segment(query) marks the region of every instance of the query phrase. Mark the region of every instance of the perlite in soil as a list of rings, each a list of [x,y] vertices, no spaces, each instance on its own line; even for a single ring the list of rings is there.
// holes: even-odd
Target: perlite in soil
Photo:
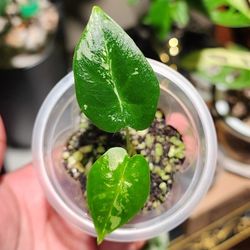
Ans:
[[[154,121],[148,129],[141,131],[136,131],[133,129],[129,129],[131,143],[134,153],[143,155],[148,162],[149,162],[151,183],[150,196],[143,209],[143,213],[146,213],[155,209],[160,210],[163,203],[167,201],[170,192],[174,181],[175,173],[179,171],[185,159],[185,145],[179,132],[174,128],[172,126],[166,125],[165,116],[161,110],[157,110]],[[87,174],[92,165],[104,152],[113,147],[121,147],[126,148],[126,140],[124,132],[118,133],[107,133],[95,127],[82,113],[78,131],[69,138],[62,154],[62,158],[63,164],[67,172],[71,177],[80,182],[82,191],[85,198],[86,198],[86,182]]]

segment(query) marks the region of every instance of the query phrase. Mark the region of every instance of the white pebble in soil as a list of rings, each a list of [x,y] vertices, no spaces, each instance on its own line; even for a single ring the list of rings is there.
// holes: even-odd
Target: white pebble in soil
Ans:
[[[226,101],[222,100],[218,100],[220,101],[217,101],[215,105],[216,107],[216,109],[219,114],[219,115],[224,116],[228,114],[230,109],[229,105]]]

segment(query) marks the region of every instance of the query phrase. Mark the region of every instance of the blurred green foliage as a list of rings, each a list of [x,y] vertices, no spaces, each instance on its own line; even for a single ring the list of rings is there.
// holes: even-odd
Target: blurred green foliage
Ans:
[[[201,12],[205,15],[209,17],[214,24],[235,28],[240,27],[250,27],[250,4],[248,0],[151,0],[148,10],[144,17],[143,22],[147,25],[151,26],[155,32],[158,39],[160,40],[164,40],[172,30],[173,25],[182,28],[186,26],[189,20],[189,9],[195,9]],[[127,0],[131,3],[136,3],[141,0]]]
[[[29,0],[27,4],[21,4],[20,7],[20,13],[23,18],[28,19],[34,16],[38,13],[39,9],[39,1],[37,0]]]
[[[39,0],[28,0],[27,3],[23,4],[24,3],[17,3],[18,5],[21,17],[28,19],[34,16],[38,13],[39,9]],[[0,15],[4,15],[5,11],[6,8],[8,4],[12,2],[14,0],[0,0]]]
[[[189,54],[182,59],[181,64],[182,68],[194,73],[199,76],[208,80],[212,84],[218,85],[222,85],[229,89],[241,89],[250,87],[250,52],[244,48],[237,46],[233,46],[229,48],[217,48],[205,49],[198,51],[193,52]]]
[[[216,24],[228,27],[249,27],[250,25],[250,3],[246,0],[203,0],[204,5],[212,21]]]
[[[4,14],[5,9],[9,1],[10,0],[0,0],[0,15]]]
[[[173,24],[177,25],[179,27],[185,27],[188,22],[189,18],[188,10],[188,6],[185,0],[152,0],[147,14],[146,15],[143,21],[145,24],[150,26],[155,30],[156,34],[156,35],[160,40],[164,40],[171,30]]]

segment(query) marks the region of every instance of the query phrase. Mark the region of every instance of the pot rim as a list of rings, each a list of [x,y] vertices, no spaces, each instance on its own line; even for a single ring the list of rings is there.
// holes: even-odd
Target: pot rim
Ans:
[[[204,133],[206,149],[206,158],[202,172],[197,182],[195,191],[190,195],[185,192],[183,196],[185,196],[185,203],[174,212],[169,217],[161,219],[157,217],[145,222],[140,222],[140,228],[137,228],[135,223],[133,228],[119,228],[105,238],[108,240],[123,242],[142,240],[154,237],[167,230],[169,231],[186,220],[201,199],[206,193],[212,182],[216,166],[217,158],[217,140],[214,125],[209,110],[199,94],[189,81],[180,74],[169,67],[152,59],[147,59],[155,72],[165,77],[178,86],[186,95],[195,107],[200,119]],[[67,218],[83,229],[83,224],[88,233],[95,236],[95,230],[92,222],[82,218],[64,204],[63,200],[54,188],[44,167],[43,150],[44,139],[41,135],[45,134],[46,123],[55,105],[59,99],[72,85],[73,72],[70,72],[55,86],[44,102],[38,114],[34,128],[33,134],[32,147],[33,159],[34,165],[38,170],[41,181],[48,199],[50,203],[63,217]],[[179,199],[183,200],[184,198]]]

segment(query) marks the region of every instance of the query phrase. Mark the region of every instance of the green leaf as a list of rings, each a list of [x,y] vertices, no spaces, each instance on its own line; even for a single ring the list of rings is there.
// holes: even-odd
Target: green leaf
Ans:
[[[138,130],[142,130],[150,126],[156,111],[159,95],[159,83],[151,67],[142,53],[138,48],[130,37],[106,14],[98,7],[94,7],[89,21],[75,50],[74,56],[73,67],[77,100],[81,109],[85,114],[96,126],[105,131],[110,132],[115,132],[127,127],[131,127]]]
[[[233,49],[217,48],[210,49],[206,49],[198,51],[191,53],[182,59],[181,65],[184,69],[195,72],[205,78],[209,80],[211,84],[222,85],[230,89],[241,89],[245,88],[250,87],[250,52],[234,47]]]
[[[205,6],[213,22],[217,24],[229,27],[249,27],[250,25],[250,9],[246,1],[247,0],[203,0]]]
[[[143,20],[144,24],[151,26],[154,30],[158,39],[161,40],[165,40],[171,31],[173,23],[177,24],[180,28],[184,28],[187,24],[189,20],[188,6],[185,0],[178,0],[174,1],[170,0],[152,0],[147,14],[146,15]]]
[[[163,40],[167,37],[171,29],[171,28],[173,21],[171,17],[170,10],[170,1],[168,0],[155,0],[151,2],[149,10],[143,21],[145,24],[151,26],[155,31],[158,38],[158,39]]]
[[[230,89],[239,89],[250,88],[250,80],[249,82],[250,76],[250,70],[240,69],[229,67],[221,67],[216,70],[216,73],[212,74],[208,72],[202,72],[205,76],[206,78],[210,80],[212,84],[217,85],[222,85],[227,88]]]
[[[118,148],[111,148],[95,162],[91,168],[87,178],[87,200],[89,208],[98,236],[98,245],[102,242],[105,236],[113,231],[122,225],[126,223],[138,213],[145,203],[149,195],[150,187],[150,178],[148,162],[140,155],[135,155],[130,158],[125,149],[117,147]]]
[[[184,28],[188,23],[189,19],[189,15],[188,6],[186,2],[187,1],[180,0],[178,1],[174,1],[170,6],[171,10],[171,14],[172,18],[177,25],[181,28]]]

